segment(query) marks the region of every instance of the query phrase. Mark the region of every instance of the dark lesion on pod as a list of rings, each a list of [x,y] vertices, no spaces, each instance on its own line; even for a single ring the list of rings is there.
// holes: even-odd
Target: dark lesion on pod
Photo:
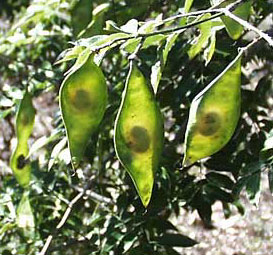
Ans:
[[[138,153],[142,153],[146,152],[149,148],[150,144],[150,138],[147,129],[143,127],[139,126],[134,126],[130,131],[128,139],[126,145],[135,152]]]
[[[30,118],[28,114],[24,112],[25,113],[22,113],[20,120],[23,126],[28,126],[29,122],[30,122]]]
[[[87,91],[83,89],[78,89],[72,93],[71,98],[72,105],[78,110],[83,111],[87,109],[92,105],[92,101],[90,97],[90,93]]]
[[[24,157],[25,156],[21,154],[17,159],[17,168],[21,170],[22,169],[28,164],[29,164],[29,160]]]
[[[221,119],[218,113],[216,112],[209,112],[202,115],[200,121],[199,120],[198,127],[199,133],[203,135],[204,136],[211,136],[215,134],[219,129],[221,125]]]

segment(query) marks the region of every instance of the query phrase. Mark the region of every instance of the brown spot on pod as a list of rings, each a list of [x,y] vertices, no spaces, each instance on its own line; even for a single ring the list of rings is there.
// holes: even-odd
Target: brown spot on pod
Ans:
[[[25,158],[22,154],[21,154],[17,159],[17,168],[21,170],[22,169],[30,162],[26,159]]]
[[[90,93],[87,91],[83,89],[77,89],[71,96],[71,101],[75,109],[82,111],[86,110],[90,108],[92,104],[92,101],[90,97]]]
[[[130,131],[129,138],[128,136],[127,146],[137,153],[142,153],[146,152],[149,148],[150,144],[150,138],[146,128],[139,126],[134,126]]]
[[[23,126],[28,126],[29,122],[30,122],[30,118],[28,114],[26,113],[24,113],[20,116],[23,116],[21,118],[21,122]]]
[[[214,112],[209,112],[201,116],[201,118],[198,124],[198,127],[199,133],[203,135],[204,136],[211,136],[217,132],[221,125],[221,119],[218,113]]]

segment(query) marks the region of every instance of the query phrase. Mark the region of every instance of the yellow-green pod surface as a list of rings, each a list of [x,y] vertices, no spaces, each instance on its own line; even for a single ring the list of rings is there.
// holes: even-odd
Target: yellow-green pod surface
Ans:
[[[185,154],[183,164],[185,166],[191,165],[198,160],[209,156],[220,150],[229,141],[233,134],[237,125],[240,115],[241,93],[241,52],[218,77],[217,77],[202,91],[195,97],[191,105],[185,138]]]
[[[26,159],[28,155],[29,151],[28,144],[28,140],[32,132],[34,123],[35,115],[35,110],[32,104],[32,98],[27,89],[19,106],[16,118],[16,128],[17,144],[15,149],[11,157],[10,164],[12,170],[19,184],[24,187],[28,186],[29,182],[30,182],[31,168],[29,163]]]
[[[244,28],[244,27],[232,19],[226,16],[222,16],[221,18],[224,24],[229,35],[233,40],[237,40],[242,35]],[[252,1],[249,1],[243,4],[242,4],[233,11],[233,14],[237,16],[242,19],[247,20],[250,14],[251,10]],[[230,1],[226,1],[221,4],[220,7],[225,7],[230,4],[236,1],[234,0],[228,0]]]
[[[153,186],[155,172],[158,168],[163,146],[164,134],[163,119],[158,105],[155,99],[154,94],[148,84],[143,75],[133,63],[131,62],[130,70],[127,79],[122,101],[115,124],[115,135],[114,139],[116,152],[119,159],[130,175],[134,183],[138,193],[144,206],[147,207],[151,197]]]
[[[107,85],[103,74],[99,67],[93,62],[93,56],[90,56],[84,64],[79,69],[67,76],[62,85],[60,91],[60,106],[63,120],[65,125],[73,167],[77,168],[83,156],[90,138],[97,129],[103,117],[107,103]]]

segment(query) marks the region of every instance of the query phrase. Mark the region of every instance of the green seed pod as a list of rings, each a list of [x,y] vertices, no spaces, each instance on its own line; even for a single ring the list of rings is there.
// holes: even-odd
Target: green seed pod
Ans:
[[[15,149],[11,157],[10,165],[19,184],[24,187],[27,187],[30,181],[31,169],[29,162],[27,158],[29,151],[28,144],[28,140],[32,132],[34,123],[35,115],[35,110],[32,104],[32,98],[27,89],[19,106],[16,118],[16,128],[17,144]]]
[[[73,168],[77,168],[83,156],[90,138],[97,129],[103,117],[107,103],[107,85],[103,74],[99,67],[93,62],[93,56],[90,56],[86,62],[77,70],[66,77],[62,84],[60,91],[60,105],[62,116],[65,126],[68,139]]]
[[[234,40],[238,40],[242,34],[244,29],[244,27],[243,26],[232,19],[226,16],[222,16],[221,18],[230,37]],[[247,20],[250,14],[251,10],[252,1],[246,1],[248,2],[242,4],[234,10],[233,14],[237,16],[242,19]],[[229,1],[225,1],[219,5],[221,6],[219,7],[223,8],[236,1],[234,0],[230,0]]]
[[[127,79],[122,101],[115,124],[115,135],[114,139],[115,143],[115,148],[118,158],[128,172],[132,179],[143,204],[146,208],[148,206],[151,196],[153,187],[155,171],[157,170],[163,147],[164,134],[163,119],[159,108],[157,104],[153,93],[143,75],[131,61],[130,70]]]
[[[220,150],[229,141],[233,134],[237,125],[240,115],[241,93],[241,52],[218,77],[217,77],[202,91],[195,97],[191,105],[185,138],[185,154],[183,164],[185,166],[191,165],[198,160],[209,156]]]

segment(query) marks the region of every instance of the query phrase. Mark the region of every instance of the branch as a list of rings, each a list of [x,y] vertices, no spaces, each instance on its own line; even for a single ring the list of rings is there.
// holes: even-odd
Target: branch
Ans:
[[[74,205],[83,197],[86,192],[90,187],[93,181],[94,177],[91,177],[82,191],[77,194],[70,202],[66,210],[56,228],[54,232],[48,236],[46,241],[39,255],[46,255],[47,253],[47,251],[53,239],[53,238],[63,226],[66,222],[71,212]]]
[[[195,21],[186,25],[170,29],[163,30],[145,34],[138,34],[138,36],[147,38],[148,37],[160,34],[166,34],[179,31],[181,33],[185,31],[190,28],[208,21],[211,20],[212,20],[221,16],[225,14],[221,13],[219,13],[219,10],[218,13],[206,19]],[[216,11],[213,12],[217,12],[217,9]]]
[[[110,42],[99,46],[92,49],[93,52],[98,52],[102,49],[109,47],[116,43],[129,40],[132,39],[141,38],[145,39],[149,37],[161,34],[166,34],[175,32],[179,31],[181,33],[185,31],[190,28],[200,24],[219,17],[225,14],[221,13],[223,12],[219,13],[219,10],[215,10],[212,12],[218,12],[218,13],[214,15],[209,18],[193,22],[189,24],[182,26],[174,28],[164,30],[160,31],[150,32],[152,33],[141,34],[141,33],[133,35],[123,38],[117,38]]]
[[[225,9],[219,9],[219,11],[226,15],[228,17],[232,19],[237,22],[243,26],[247,29],[256,33],[262,38],[267,41],[270,46],[273,47],[273,39],[267,34],[257,28],[251,24],[235,15],[229,10],[224,8]]]
[[[141,41],[140,42],[133,53],[127,58],[131,61],[134,61],[132,60],[136,59],[138,53],[143,45],[143,44],[145,40],[145,39],[144,37],[140,37]]]
[[[88,189],[85,191],[85,195],[86,195],[92,199],[93,200],[97,202],[100,202],[106,204],[112,205],[114,204],[112,200],[109,198],[101,195]],[[81,192],[84,190],[81,188],[76,186],[72,187],[79,192]]]
[[[126,41],[131,39],[140,38],[145,39],[149,37],[161,34],[166,34],[176,32],[182,33],[183,32],[190,28],[208,21],[211,20],[215,19],[224,15],[228,15],[230,14],[235,17],[241,20],[240,21],[239,24],[242,20],[243,21],[248,24],[247,22],[239,18],[231,13],[233,11],[239,6],[245,2],[247,0],[237,0],[237,1],[231,4],[224,8],[215,8],[216,6],[211,7],[211,9],[202,10],[194,12],[181,14],[168,18],[162,21],[162,24],[170,21],[176,19],[184,17],[193,16],[197,16],[208,13],[216,13],[210,17],[206,19],[200,20],[195,21],[186,25],[164,30],[143,34],[139,33],[140,34],[130,34],[132,35],[125,38],[117,38],[110,42],[99,46],[92,49],[93,50],[91,51],[98,52],[102,49],[109,47],[116,43]],[[256,28],[252,26],[254,29],[259,31],[260,37],[264,37],[265,34]],[[233,17],[229,17],[231,18],[235,20],[235,18]],[[251,27],[250,23],[248,27]]]

